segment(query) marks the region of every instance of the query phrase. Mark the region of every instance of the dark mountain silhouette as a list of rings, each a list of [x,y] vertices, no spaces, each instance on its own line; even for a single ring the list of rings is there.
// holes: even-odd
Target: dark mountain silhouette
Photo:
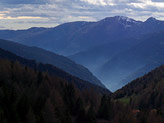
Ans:
[[[13,42],[8,41],[4,40],[0,40],[0,48],[10,51],[14,53],[19,56],[23,57],[24,58],[35,60],[38,62],[46,63],[51,64],[73,75],[80,78],[81,79],[85,80],[103,87],[105,87],[89,70],[81,65],[77,64],[69,59],[63,56],[59,55],[56,54],[49,51],[45,50],[35,47],[30,47]]]

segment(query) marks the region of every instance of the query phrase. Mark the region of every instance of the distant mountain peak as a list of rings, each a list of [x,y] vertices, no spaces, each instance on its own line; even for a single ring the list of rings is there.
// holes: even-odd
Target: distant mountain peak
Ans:
[[[105,21],[112,20],[117,21],[122,23],[126,22],[124,23],[135,23],[135,24],[139,22],[140,21],[137,21],[131,18],[124,16],[116,16],[112,17],[108,17],[102,20]]]
[[[125,16],[116,16],[113,18],[117,18],[119,20],[127,20],[125,21],[134,20],[132,19],[131,19]]]
[[[157,19],[153,17],[149,17],[145,22],[152,22],[157,21]]]
[[[131,18],[124,16],[116,16],[113,18],[115,18],[119,21],[124,21],[129,22],[136,23],[137,21]]]

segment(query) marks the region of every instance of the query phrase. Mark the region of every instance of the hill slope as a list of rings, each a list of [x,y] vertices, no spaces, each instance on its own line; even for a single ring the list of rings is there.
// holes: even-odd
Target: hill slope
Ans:
[[[91,83],[80,79],[71,75],[60,69],[54,66],[49,64],[37,63],[33,60],[31,60],[25,59],[14,54],[10,52],[6,51],[2,49],[0,49],[0,58],[2,59],[6,59],[12,62],[19,62],[22,66],[26,66],[30,68],[34,69],[41,72],[47,72],[49,75],[61,78],[64,80],[68,81],[66,82],[74,83],[76,86],[78,88],[82,90],[83,90],[87,89],[92,88],[98,91],[98,92],[105,93],[110,93],[110,91],[108,91],[108,90],[104,88]]]
[[[125,123],[130,122],[139,123],[143,122],[154,123],[160,123],[164,121],[163,114],[164,110],[159,109],[157,110],[151,108],[145,111],[142,107],[140,111],[132,109],[131,106],[127,105],[115,100],[113,101],[109,95],[104,95],[93,86],[88,86],[87,85],[88,89],[80,89],[77,85],[80,81],[73,77],[69,80],[66,79],[59,75],[60,76],[51,75],[47,72],[42,72],[38,71],[40,65],[35,69],[25,66],[29,64],[35,66],[35,62],[30,60],[26,60],[17,56],[9,52],[3,51],[5,50],[0,50],[4,55],[1,55],[1,57],[9,58],[10,60],[0,58],[0,111],[1,115],[0,120],[3,123],[19,122],[26,123],[83,123],[109,123],[107,122],[118,123],[122,122]],[[25,64],[23,65],[18,62],[14,60],[19,60]],[[51,66],[43,65],[45,68],[49,68]],[[151,80],[155,80],[156,78],[150,77]],[[57,71],[60,73],[58,69],[53,67]],[[161,76],[157,77],[161,79]],[[160,75],[159,72],[157,75]]]
[[[160,66],[162,67],[159,67],[145,75],[145,76],[138,78],[125,86],[114,93],[113,96],[115,99],[122,98],[131,98],[131,104],[134,108],[143,109],[161,109],[164,105],[164,66]]]
[[[59,55],[56,54],[49,51],[44,50],[36,47],[30,47],[16,43],[4,40],[0,40],[0,48],[10,51],[14,53],[19,56],[20,56],[24,58],[35,60],[38,62],[46,63],[51,64],[69,73],[82,79],[98,85],[104,87],[104,85],[86,68],[81,65],[77,64],[69,59],[63,56]]]
[[[143,75],[148,72],[157,67],[163,64],[164,64],[164,53],[163,55],[164,49],[164,34],[163,32],[159,32],[161,33],[149,34],[147,35],[139,41],[140,43],[124,52],[120,53],[115,56],[110,60],[103,65],[101,69],[99,74],[101,74],[103,79],[100,79],[107,85],[108,83],[111,88],[113,83],[113,88],[117,88],[122,86],[136,78]],[[111,85],[110,83],[111,81]]]
[[[49,122],[56,123],[76,123],[78,122],[83,123],[83,121],[90,123],[90,119],[91,120],[97,121],[95,113],[93,117],[87,114],[90,112],[92,101],[94,101],[93,110],[93,114],[99,106],[99,102],[101,98],[103,93],[97,90],[98,88],[105,89],[98,86],[88,83],[88,84],[82,80],[71,76],[60,70],[52,66],[51,76],[46,72],[41,72],[40,69],[44,68],[49,71],[50,66],[44,65],[38,65],[32,61],[23,59],[19,57],[15,56],[11,53],[1,50],[0,49],[0,109],[0,115],[1,113],[0,119],[1,123],[9,123],[13,122],[16,123],[20,122],[25,123],[51,123]],[[26,65],[37,66],[36,69],[29,67],[23,65],[18,62],[13,61],[13,59],[23,62]],[[2,59],[1,57],[12,59],[12,62],[6,59]],[[103,91],[107,94],[109,94],[108,91]],[[82,116],[81,112],[84,112]]]

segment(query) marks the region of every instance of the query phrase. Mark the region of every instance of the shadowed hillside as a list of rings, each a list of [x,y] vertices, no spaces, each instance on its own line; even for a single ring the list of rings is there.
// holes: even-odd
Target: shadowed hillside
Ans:
[[[41,72],[46,72],[51,75],[54,76],[61,78],[71,83],[74,83],[78,88],[82,90],[87,89],[93,88],[97,91],[101,93],[111,93],[106,89],[104,88],[93,84],[89,82],[85,81],[73,76],[58,68],[54,66],[49,64],[37,63],[33,60],[28,60],[15,55],[15,54],[12,53],[4,50],[0,49],[0,58],[5,59],[7,59],[14,62],[18,62],[25,66],[27,66],[35,70],[37,70]]]
[[[81,65],[77,64],[69,59],[63,56],[59,55],[56,54],[49,51],[45,50],[35,47],[30,47],[16,43],[4,40],[0,40],[0,48],[7,50],[14,53],[19,56],[23,57],[24,58],[35,60],[38,62],[41,62],[47,64],[51,64],[73,75],[74,76],[79,77],[79,78],[92,83],[98,85],[102,87],[106,87],[89,71],[89,70]]]
[[[162,67],[157,68],[154,70],[150,72],[142,77],[138,78],[125,86],[122,88],[116,91],[113,95],[115,99],[122,98],[128,98],[130,99],[130,103],[134,108],[143,109],[152,109],[163,110],[164,102],[164,66],[160,66]]]

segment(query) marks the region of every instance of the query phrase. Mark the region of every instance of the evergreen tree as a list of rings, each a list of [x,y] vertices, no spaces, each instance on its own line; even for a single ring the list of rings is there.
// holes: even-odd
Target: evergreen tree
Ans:
[[[37,80],[37,84],[39,85],[43,80],[43,76],[41,71],[40,73],[39,71],[37,79],[38,78]]]
[[[3,123],[7,123],[5,115],[3,110],[1,108],[0,111],[0,122]]]
[[[91,105],[87,113],[87,122],[90,123],[96,123],[96,114],[94,110],[92,105]]]
[[[27,118],[26,118],[30,105],[28,97],[26,95],[22,95],[22,96],[19,101],[17,105],[17,111],[21,122],[25,123],[26,121],[27,123]]]
[[[86,115],[85,111],[84,104],[81,98],[78,98],[76,102],[75,108],[76,114],[76,122],[78,123],[82,123],[86,122]]]
[[[101,102],[98,113],[98,117],[106,120],[109,120],[111,116],[111,105],[110,98],[105,95],[104,95],[101,100]]]
[[[63,98],[66,105],[71,114],[73,114],[73,112],[75,104],[75,90],[72,84],[66,84],[63,91],[64,93],[64,94]]]

